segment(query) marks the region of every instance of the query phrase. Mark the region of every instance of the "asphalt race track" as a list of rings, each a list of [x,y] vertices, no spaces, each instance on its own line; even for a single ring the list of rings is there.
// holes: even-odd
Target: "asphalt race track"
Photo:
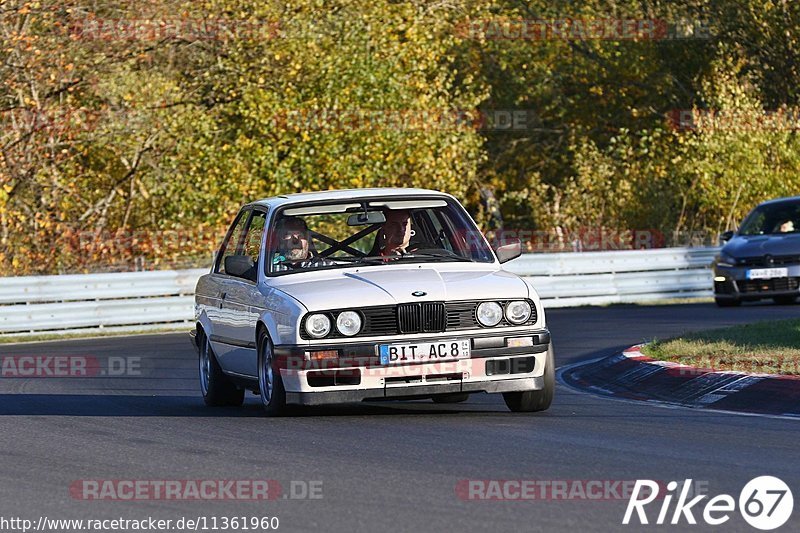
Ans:
[[[712,495],[727,493],[737,499],[746,481],[761,475],[777,475],[794,490],[794,516],[780,531],[800,531],[800,421],[661,407],[604,398],[558,385],[556,400],[548,412],[532,415],[510,413],[499,396],[478,395],[463,404],[437,405],[429,401],[381,403],[309,410],[294,418],[262,418],[256,396],[249,395],[244,409],[207,409],[199,396],[195,354],[185,334],[167,334],[0,346],[0,356],[67,355],[90,357],[101,369],[122,368],[121,375],[73,378],[0,378],[0,516],[30,518],[147,518],[248,517],[278,516],[283,531],[593,531],[658,530],[665,526],[620,525],[628,500],[472,501],[460,498],[455,488],[460,480],[659,480],[665,483],[691,478]],[[555,342],[557,367],[609,354],[635,343],[688,330],[800,316],[800,306],[747,305],[736,309],[718,309],[711,304],[592,307],[548,311],[548,320]],[[115,501],[83,499],[70,492],[70,485],[85,480],[277,480],[287,497],[271,501],[183,501],[169,500]],[[736,511],[719,531],[754,531]],[[318,488],[321,481],[321,498],[302,498],[310,484]],[[704,530],[707,526],[688,526],[684,520],[678,530]],[[657,516],[660,503],[648,508],[651,521]],[[702,509],[693,513],[701,523]]]

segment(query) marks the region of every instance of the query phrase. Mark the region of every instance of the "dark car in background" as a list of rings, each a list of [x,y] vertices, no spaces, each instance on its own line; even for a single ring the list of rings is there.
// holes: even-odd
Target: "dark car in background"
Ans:
[[[722,234],[721,239],[726,242],[713,264],[715,301],[720,306],[735,306],[744,301],[770,298],[780,304],[793,304],[800,295],[798,291],[800,284],[800,196],[772,200],[759,205],[749,213],[736,232],[730,231]]]

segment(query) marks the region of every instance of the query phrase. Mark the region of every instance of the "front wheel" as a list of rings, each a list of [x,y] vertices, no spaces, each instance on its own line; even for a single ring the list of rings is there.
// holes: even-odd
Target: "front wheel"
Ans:
[[[237,388],[224,373],[218,363],[211,347],[210,340],[203,332],[200,339],[199,358],[199,372],[201,391],[206,406],[242,406],[244,399],[244,390]]]
[[[552,402],[554,396],[555,382],[554,357],[552,345],[548,348],[545,365],[544,378],[544,388],[540,390],[508,392],[502,394],[508,408],[513,412],[534,412],[543,411],[549,408]]]
[[[264,331],[262,331],[259,338],[258,345],[258,375],[259,391],[262,405],[268,416],[278,416],[284,414],[286,410],[286,395],[280,374],[280,371],[276,368],[274,360],[274,346],[268,334]]]

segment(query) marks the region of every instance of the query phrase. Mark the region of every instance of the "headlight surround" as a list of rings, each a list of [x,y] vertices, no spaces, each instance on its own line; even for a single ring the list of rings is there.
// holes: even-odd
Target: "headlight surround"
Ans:
[[[362,320],[360,314],[354,311],[346,311],[341,313],[337,316],[336,325],[337,330],[342,334],[346,336],[354,336],[361,330],[362,324]]]
[[[487,327],[496,326],[501,320],[503,316],[503,309],[497,302],[484,302],[479,304],[476,311],[476,317],[480,324]]]
[[[505,318],[511,323],[517,325],[522,324],[528,321],[532,314],[532,310],[531,305],[526,301],[520,300],[518,301],[512,301],[507,304],[505,310]]]
[[[317,313],[308,316],[305,320],[305,328],[307,333],[314,338],[322,338],[329,334],[331,330],[331,323],[330,319],[326,314]]]
[[[725,266],[732,267],[736,265],[736,259],[728,254],[724,253],[720,253],[717,259],[717,265],[721,266]]]

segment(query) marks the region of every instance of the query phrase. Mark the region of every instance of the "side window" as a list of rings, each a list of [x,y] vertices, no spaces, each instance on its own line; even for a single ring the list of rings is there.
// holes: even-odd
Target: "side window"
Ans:
[[[246,236],[244,241],[243,254],[248,256],[257,264],[261,248],[262,238],[266,221],[266,213],[259,211],[254,211],[250,223],[248,227]]]
[[[220,249],[216,272],[225,274],[225,258],[236,254],[237,248],[239,248],[241,240],[250,211],[248,210],[240,213],[232,225]]]
[[[451,240],[452,231],[451,230],[452,225],[447,227],[445,226],[449,221],[444,213],[439,212],[436,210],[429,210],[426,212],[432,226],[433,234],[432,241],[442,248],[452,252],[454,251],[453,244]]]

